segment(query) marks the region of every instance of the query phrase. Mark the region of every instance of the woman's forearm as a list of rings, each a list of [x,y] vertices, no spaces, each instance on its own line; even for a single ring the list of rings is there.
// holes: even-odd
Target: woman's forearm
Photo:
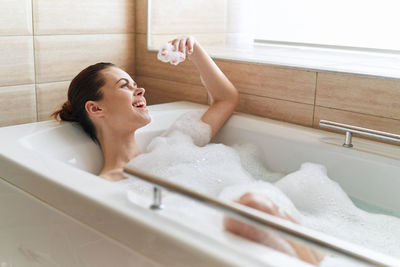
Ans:
[[[205,85],[212,97],[214,102],[219,101],[228,101],[233,103],[231,104],[237,104],[238,100],[238,92],[235,87],[218,67],[199,43],[195,42],[193,49],[193,53],[189,55],[189,59],[192,61],[199,71],[202,78],[203,78]]]

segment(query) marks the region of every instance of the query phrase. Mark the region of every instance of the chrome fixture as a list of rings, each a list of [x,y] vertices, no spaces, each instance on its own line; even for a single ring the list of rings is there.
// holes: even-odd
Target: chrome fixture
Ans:
[[[156,185],[154,185],[153,188],[153,203],[150,207],[150,209],[155,210],[159,210],[163,208],[162,201],[162,192],[160,187]]]
[[[371,129],[356,126],[345,124],[324,120],[320,120],[319,125],[320,127],[325,128],[346,132],[345,141],[343,146],[349,148],[353,147],[352,142],[352,135],[353,133],[377,139],[394,142],[400,143],[400,135]]]
[[[160,187],[200,202],[225,213],[230,216],[248,223],[265,228],[266,227],[270,230],[277,232],[292,239],[298,240],[311,246],[318,246],[325,250],[340,254],[363,262],[369,265],[380,266],[400,266],[400,261],[390,256],[364,248],[346,241],[297,225],[285,220],[268,214],[264,214],[257,210],[252,210],[237,203],[223,201],[197,192],[187,188],[152,175],[143,172],[127,165],[124,169],[127,173],[131,174],[140,179],[147,181],[156,185],[160,188],[153,190],[154,194],[161,194]],[[161,198],[154,196],[154,202],[152,206],[156,207],[161,204]]]

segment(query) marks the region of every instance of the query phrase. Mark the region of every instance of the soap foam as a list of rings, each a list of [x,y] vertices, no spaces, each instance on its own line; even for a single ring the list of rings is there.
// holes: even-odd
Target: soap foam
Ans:
[[[161,61],[166,63],[168,62],[173,65],[177,65],[185,60],[186,58],[185,54],[179,51],[174,51],[174,46],[170,43],[169,42],[161,46],[157,55],[157,59]]]
[[[279,179],[283,175],[274,173],[265,168],[256,147],[249,145],[243,145],[231,147],[220,144],[205,144],[210,141],[211,128],[200,120],[202,111],[186,114],[161,136],[155,138],[149,145],[146,151],[132,160],[129,164],[150,173],[208,195],[217,196],[224,200],[235,201],[246,192],[253,192],[263,199],[269,199],[279,206],[279,210],[282,214],[286,213],[305,226],[396,257],[400,257],[400,219],[385,215],[368,213],[356,207],[346,194],[336,182],[328,178],[326,168],[321,165],[310,163],[304,163],[299,170]],[[213,225],[218,225],[217,229],[222,230],[222,216],[215,212],[205,209],[202,205],[164,192],[164,204],[170,208],[162,213],[169,217],[183,222],[182,217],[188,218],[189,225],[197,229],[202,229],[207,222]],[[131,179],[127,197],[134,203],[150,205],[151,201],[151,185]],[[277,180],[276,184],[269,183]]]
[[[209,142],[211,130],[208,125],[200,121],[202,112],[188,113],[181,118],[168,130],[161,136],[155,138],[148,146],[146,152],[136,157],[128,164],[133,167],[142,169],[151,174],[155,175],[205,194],[216,196],[224,188],[239,182],[248,182],[254,179],[241,167],[240,158],[233,148],[220,144],[209,144],[201,146]]]
[[[303,163],[299,171],[287,175],[275,184],[279,189],[287,195],[303,215],[302,224],[310,228],[360,245],[364,247],[379,251],[396,257],[400,257],[400,219],[390,216],[365,212],[354,205],[352,201],[337,183],[329,178],[325,167],[317,164],[307,163]]]

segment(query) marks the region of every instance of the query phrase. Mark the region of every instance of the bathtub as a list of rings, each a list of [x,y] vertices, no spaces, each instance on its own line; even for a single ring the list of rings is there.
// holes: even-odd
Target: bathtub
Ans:
[[[0,264],[7,266],[201,266],[309,266],[295,259],[233,236],[219,239],[144,207],[135,205],[128,201],[123,187],[95,176],[101,168],[103,160],[100,149],[82,131],[76,124],[67,122],[46,121],[0,128]],[[337,181],[358,206],[371,211],[379,210],[396,216],[400,216],[400,150],[398,146],[374,142],[369,140],[353,138],[354,147],[350,149],[342,147],[344,137],[341,135],[250,115],[236,113],[227,123],[213,141],[231,145],[240,142],[257,144],[263,151],[266,165],[276,172],[287,173],[297,170],[303,162],[310,161],[326,165],[330,179]],[[137,131],[137,141],[142,150],[153,137],[160,134],[182,114],[190,110],[203,109],[207,106],[186,102],[172,103],[148,106],[153,122]]]

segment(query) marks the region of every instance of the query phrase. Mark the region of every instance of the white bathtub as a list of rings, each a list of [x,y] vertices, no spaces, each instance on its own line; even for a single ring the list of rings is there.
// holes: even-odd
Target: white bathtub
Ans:
[[[267,249],[268,257],[257,257],[255,252],[262,246],[246,244],[246,249],[241,248],[239,242],[229,243],[192,229],[153,211],[130,203],[121,187],[95,176],[102,166],[101,150],[77,127],[71,123],[48,121],[0,128],[0,261],[15,266],[42,266],[44,262],[50,266],[146,266],[296,266],[306,265],[294,259]],[[244,114],[236,114],[228,122],[214,140],[228,145],[240,142],[257,144],[263,150],[266,164],[270,169],[284,173],[297,170],[304,161],[312,161],[327,166],[329,177],[338,182],[347,193],[360,205],[384,210],[389,213],[400,215],[400,196],[397,191],[400,186],[400,147],[356,138],[352,139],[355,148],[349,149],[342,147],[344,136]],[[137,132],[137,140],[142,148],[155,136],[159,134],[184,112],[194,109],[205,109],[206,106],[184,102],[149,106],[153,122]]]

